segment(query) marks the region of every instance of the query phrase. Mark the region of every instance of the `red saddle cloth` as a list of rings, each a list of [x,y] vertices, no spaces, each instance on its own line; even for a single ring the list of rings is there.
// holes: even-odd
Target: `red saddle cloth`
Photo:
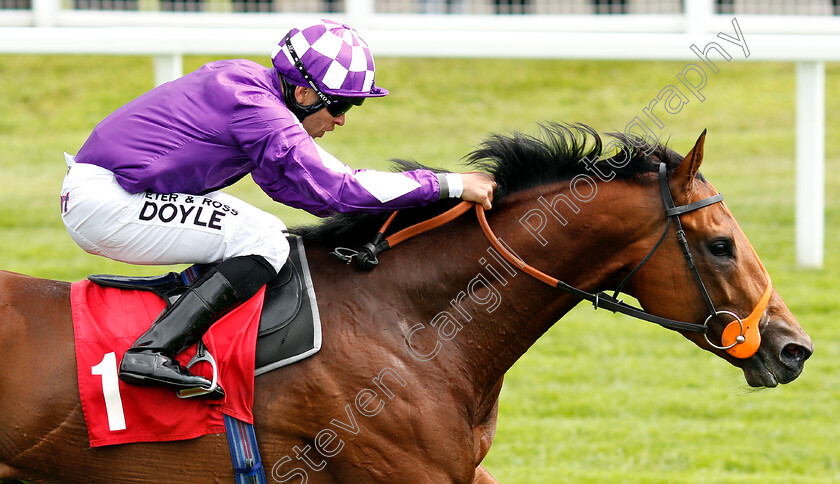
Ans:
[[[227,394],[221,401],[199,398],[179,399],[173,390],[159,387],[143,387],[126,384],[117,378],[117,369],[124,353],[141,334],[146,331],[165,306],[164,302],[152,292],[105,288],[86,280],[71,284],[71,298],[80,396],[91,447],[137,442],[166,441],[188,439],[211,433],[225,433],[223,413],[253,424],[254,363],[256,339],[264,295],[264,288],[254,297],[215,323],[205,335],[203,341],[216,361],[220,383]],[[202,362],[192,367],[191,372],[212,378],[212,369],[208,363]],[[176,358],[183,364],[187,364],[197,350],[195,344]]]

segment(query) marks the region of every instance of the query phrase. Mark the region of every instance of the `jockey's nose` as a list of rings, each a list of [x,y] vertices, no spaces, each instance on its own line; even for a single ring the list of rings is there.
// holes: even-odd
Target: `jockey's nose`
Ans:
[[[343,113],[338,116],[334,117],[334,123],[339,126],[343,126],[345,123],[346,117],[345,113]]]

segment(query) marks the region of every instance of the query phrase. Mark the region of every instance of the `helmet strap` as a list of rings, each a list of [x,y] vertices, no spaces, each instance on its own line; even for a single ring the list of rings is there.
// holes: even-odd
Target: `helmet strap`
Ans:
[[[299,103],[295,96],[295,91],[297,86],[288,81],[283,75],[279,75],[283,91],[283,98],[286,106],[297,118],[301,123],[308,116],[316,112],[325,107],[326,103],[319,97],[318,101],[310,105],[305,106]]]

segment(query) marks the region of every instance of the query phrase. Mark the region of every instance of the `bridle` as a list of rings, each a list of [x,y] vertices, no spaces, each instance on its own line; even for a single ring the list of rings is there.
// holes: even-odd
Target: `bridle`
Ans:
[[[474,205],[479,223],[490,244],[501,256],[524,272],[544,283],[592,303],[594,307],[624,314],[634,318],[654,323],[671,330],[704,334],[705,341],[713,348],[724,351],[737,358],[749,358],[756,352],[760,344],[759,322],[765,312],[772,294],[772,284],[769,275],[752,247],[750,246],[768,282],[764,293],[750,315],[743,319],[731,311],[716,309],[694,261],[693,256],[680,220],[680,216],[723,201],[723,196],[719,193],[698,201],[679,206],[675,205],[670,189],[667,167],[661,162],[658,173],[659,189],[664,203],[667,222],[662,234],[648,253],[641,261],[618,285],[612,295],[605,292],[592,293],[575,287],[542,272],[527,264],[495,236],[486,219],[484,209],[481,205],[470,202],[462,202],[448,211],[433,218],[404,229],[384,239],[384,234],[398,212],[393,213],[378,232],[372,243],[367,243],[360,252],[345,248],[336,248],[332,255],[347,264],[355,258],[362,268],[371,269],[379,263],[376,255],[407,239],[453,220],[467,211]],[[618,298],[619,294],[632,278],[654,255],[670,231],[671,225],[675,225],[677,241],[704,301],[709,314],[702,324],[675,320],[655,315],[623,302]],[[720,345],[710,342],[708,335],[708,323],[717,316],[727,316],[734,319],[723,330]]]

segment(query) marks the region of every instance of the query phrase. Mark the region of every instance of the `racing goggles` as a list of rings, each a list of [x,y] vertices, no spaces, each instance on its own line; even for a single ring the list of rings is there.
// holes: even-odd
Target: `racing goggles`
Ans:
[[[328,96],[325,102],[327,110],[333,117],[337,117],[347,112],[354,106],[361,106],[366,98],[362,97],[348,97]]]

